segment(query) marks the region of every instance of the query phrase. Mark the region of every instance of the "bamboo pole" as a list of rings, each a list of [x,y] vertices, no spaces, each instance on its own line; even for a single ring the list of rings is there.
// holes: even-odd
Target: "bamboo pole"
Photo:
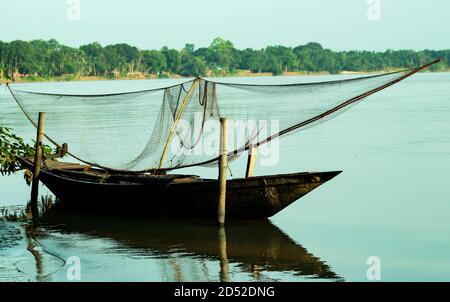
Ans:
[[[195,79],[187,93],[180,108],[180,109],[175,118],[174,123],[169,134],[160,160],[159,169],[162,169],[168,148],[174,132],[175,131],[186,105],[195,88],[199,83],[199,78]]]
[[[31,207],[33,219],[34,223],[37,223],[39,219],[38,198],[39,184],[39,177],[41,165],[43,148],[43,144],[45,121],[45,113],[40,111],[39,115],[37,133],[35,154],[33,172],[33,176],[31,194]]]
[[[221,125],[220,136],[220,144],[219,167],[219,194],[218,217],[218,223],[223,226],[225,222],[226,208],[226,193],[227,171],[228,166],[227,149],[227,118],[221,118],[220,121]]]
[[[248,158],[246,172],[245,178],[249,178],[253,176],[253,174],[256,158],[257,153],[257,149],[253,144],[249,149],[248,154]]]

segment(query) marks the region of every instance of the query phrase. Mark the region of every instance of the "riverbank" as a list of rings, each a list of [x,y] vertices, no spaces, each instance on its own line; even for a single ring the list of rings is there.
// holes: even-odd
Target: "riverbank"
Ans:
[[[48,82],[58,82],[81,81],[99,81],[122,80],[138,80],[161,79],[170,79],[193,78],[191,77],[185,77],[178,74],[149,74],[145,75],[139,74],[134,75],[120,76],[86,76],[66,75],[59,77],[40,77],[32,76],[16,78],[14,82],[19,83]],[[261,77],[274,76],[273,73],[267,72],[261,72],[255,73],[248,70],[239,70],[229,73],[216,73],[208,72],[206,77]],[[399,71],[402,69],[384,69],[386,70],[368,71],[342,71],[336,75],[353,75],[376,74]],[[330,75],[331,73],[327,71],[320,72],[299,71],[295,72],[283,72],[280,76],[317,76]],[[12,82],[9,79],[0,79],[0,83]],[[438,71],[441,72],[450,72],[450,69]],[[434,71],[425,71],[429,73]]]
[[[170,79],[193,78],[191,77],[185,77],[178,74],[161,74],[163,75],[151,74],[146,75],[138,74],[133,75],[121,76],[83,76],[67,75],[59,77],[40,77],[32,76],[15,78],[14,82],[19,83],[48,82],[58,82],[81,81],[99,81],[122,80],[139,80],[162,79]],[[216,73],[208,72],[205,77],[256,77],[273,76],[273,74],[269,72],[264,72],[254,73],[248,70],[239,70],[231,73]],[[331,73],[325,72],[285,72],[280,76],[319,75],[328,75]],[[12,81],[5,79],[0,79],[0,83],[6,83]]]

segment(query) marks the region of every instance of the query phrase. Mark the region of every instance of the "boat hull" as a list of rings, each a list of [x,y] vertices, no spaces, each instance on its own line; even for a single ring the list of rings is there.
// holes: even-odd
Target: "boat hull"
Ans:
[[[79,172],[75,178],[70,171],[60,171],[56,173],[47,169],[42,169],[39,178],[58,199],[63,206],[69,209],[84,212],[102,212],[150,216],[217,218],[218,190],[218,180],[199,179],[177,182],[149,182],[145,183],[121,182],[112,183],[93,180]],[[255,177],[243,179],[232,179],[227,182],[226,207],[226,219],[261,219],[271,217],[291,204],[341,173],[341,171],[336,172],[301,173]]]

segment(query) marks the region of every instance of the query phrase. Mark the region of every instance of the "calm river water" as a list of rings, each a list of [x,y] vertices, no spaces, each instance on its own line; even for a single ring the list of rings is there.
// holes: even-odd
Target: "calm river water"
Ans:
[[[24,226],[16,223],[0,223],[0,280],[35,281],[67,281],[68,260],[80,259],[81,281],[305,281],[312,280],[335,281],[367,281],[368,259],[374,255],[381,263],[381,281],[450,281],[450,73],[427,73],[417,75],[368,99],[335,119],[282,140],[280,162],[274,167],[256,166],[255,173],[259,175],[307,171],[322,171],[343,170],[342,174],[265,222],[230,224],[223,233],[208,221],[137,220],[69,215],[52,215],[36,236],[34,244],[42,256],[38,261],[28,252]],[[121,92],[171,84],[174,80],[142,81],[88,82],[24,84],[26,88],[59,91]],[[15,133],[29,140],[34,139],[35,132],[6,91],[4,86],[0,86],[0,125],[14,128]],[[25,205],[30,190],[19,175],[0,177],[0,206]],[[321,76],[317,77],[285,77],[252,79],[261,82],[299,82],[324,81],[343,76]],[[234,177],[244,175],[245,161],[239,160],[231,164]],[[215,169],[200,168],[187,171],[206,177],[216,177]]]

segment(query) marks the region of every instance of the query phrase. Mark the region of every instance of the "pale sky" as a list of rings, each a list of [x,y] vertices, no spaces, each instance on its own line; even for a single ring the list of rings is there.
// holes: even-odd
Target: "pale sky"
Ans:
[[[97,40],[104,45],[124,42],[142,49],[158,49],[166,45],[172,48],[180,49],[187,43],[193,43],[198,47],[208,46],[213,39],[219,36],[232,41],[237,48],[251,47],[257,49],[270,45],[296,46],[312,41],[321,43],[324,47],[339,50],[363,49],[368,50],[405,49],[450,49],[450,0],[163,0],[0,0],[0,41],[43,39],[55,39],[66,45],[77,47]],[[381,3],[381,20],[370,21],[367,16],[369,7],[376,12],[376,4],[368,4],[377,1]],[[76,17],[76,2],[80,3],[80,20],[70,21],[68,15]]]

